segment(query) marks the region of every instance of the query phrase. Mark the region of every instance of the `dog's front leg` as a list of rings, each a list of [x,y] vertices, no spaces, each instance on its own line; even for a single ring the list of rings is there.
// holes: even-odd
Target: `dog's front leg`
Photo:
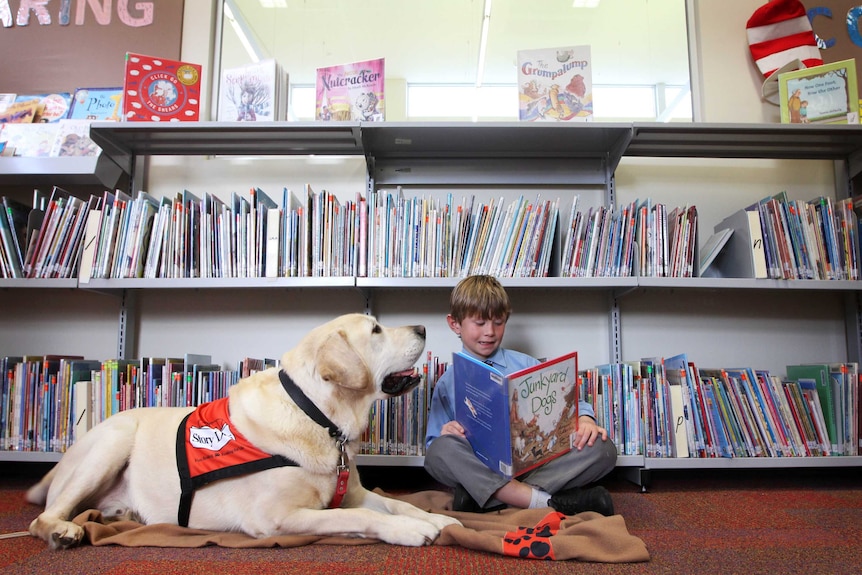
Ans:
[[[352,487],[345,502],[347,506],[363,508],[390,515],[411,517],[432,523],[438,530],[442,530],[445,526],[456,524],[461,525],[458,520],[444,515],[427,512],[409,503],[381,495],[361,487]]]
[[[330,536],[344,536],[377,539],[386,543],[407,546],[422,546],[431,544],[439,535],[440,529],[435,523],[426,519],[403,515],[395,515],[384,513],[368,508],[337,508],[320,510],[310,509],[296,509],[278,518],[278,524],[272,525],[273,533],[261,533],[257,536],[264,536],[272,534],[286,534]]]

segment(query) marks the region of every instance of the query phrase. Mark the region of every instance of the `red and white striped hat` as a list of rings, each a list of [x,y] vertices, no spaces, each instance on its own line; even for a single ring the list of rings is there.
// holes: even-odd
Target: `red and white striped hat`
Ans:
[[[768,96],[766,84],[777,81],[777,72],[781,72],[821,65],[823,62],[812,27],[803,4],[798,0],[772,0],[756,10],[747,23],[747,34],[750,50],[756,64],[766,80],[764,84],[764,97]]]

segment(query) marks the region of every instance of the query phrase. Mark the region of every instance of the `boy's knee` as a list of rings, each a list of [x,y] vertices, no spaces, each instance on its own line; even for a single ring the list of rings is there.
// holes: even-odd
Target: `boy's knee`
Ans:
[[[582,457],[587,457],[586,465],[594,471],[599,472],[603,475],[611,471],[615,467],[617,458],[617,449],[615,444],[609,440],[597,440],[593,446],[584,448],[579,454]]]
[[[604,441],[597,441],[594,447],[598,447],[599,454],[597,458],[609,471],[615,467],[618,454],[616,445],[611,440],[606,440]]]
[[[436,467],[438,463],[446,461],[447,454],[451,455],[451,450],[455,448],[454,442],[459,438],[449,435],[443,435],[434,439],[427,447],[424,459],[426,470],[429,466]]]

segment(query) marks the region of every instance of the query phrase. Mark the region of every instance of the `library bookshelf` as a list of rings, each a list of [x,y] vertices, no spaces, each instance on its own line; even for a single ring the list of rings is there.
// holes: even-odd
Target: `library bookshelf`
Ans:
[[[96,123],[90,134],[104,152],[92,165],[68,167],[52,161],[5,159],[0,164],[0,186],[57,185],[113,186],[120,177],[128,178],[128,193],[148,188],[150,157],[213,157],[348,157],[363,163],[363,191],[394,189],[434,195],[454,190],[494,194],[497,188],[560,193],[583,189],[603,205],[616,206],[619,200],[615,173],[628,159],[756,161],[760,160],[827,161],[833,165],[835,189],[821,192],[845,198],[851,194],[853,180],[862,172],[862,127],[743,124],[634,124],[402,123],[289,123],[247,124],[204,122],[196,123]],[[601,320],[600,336],[589,339],[597,363],[623,361],[643,347],[644,327],[652,308],[658,306],[664,316],[675,316],[669,330],[684,340],[686,336],[678,322],[696,311],[704,297],[717,304],[704,315],[720,315],[741,306],[757,315],[760,303],[776,298],[795,304],[819,299],[835,318],[820,329],[831,330],[829,342],[842,342],[835,361],[859,362],[862,355],[859,297],[862,281],[782,280],[744,278],[598,277],[558,277],[559,262],[551,262],[549,277],[507,277],[500,280],[526,310],[525,317],[547,297],[555,302],[583,298]],[[77,292],[110,299],[115,317],[115,347],[100,353],[125,358],[147,353],[140,325],[155,308],[147,299],[196,301],[201,314],[215,314],[222,294],[270,298],[322,294],[311,300],[324,314],[333,301],[347,310],[408,317],[417,292],[441,305],[458,278],[444,277],[350,277],[239,278],[42,280],[32,279],[0,279],[0,290],[18,294],[18,300],[53,298],[74,298]],[[635,482],[646,484],[651,470],[665,469],[862,467],[862,456],[796,457],[674,458],[624,454],[617,462]],[[422,466],[421,455],[362,455],[359,464],[379,466]],[[60,459],[58,453],[0,451],[0,462],[50,462]],[[773,353],[776,366],[793,362],[794,353],[764,346],[763,354]],[[767,313],[766,321],[783,329],[795,324]],[[392,298],[410,300],[392,309],[387,302]],[[586,341],[571,327],[573,342]],[[0,342],[13,337],[0,331]],[[742,206],[725,206],[727,212]]]

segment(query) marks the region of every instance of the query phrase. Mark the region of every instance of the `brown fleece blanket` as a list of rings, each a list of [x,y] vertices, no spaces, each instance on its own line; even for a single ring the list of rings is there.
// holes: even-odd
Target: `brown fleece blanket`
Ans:
[[[496,513],[480,514],[451,511],[452,495],[441,491],[425,491],[411,494],[392,496],[409,502],[423,509],[451,516],[460,520],[463,526],[446,526],[434,545],[456,545],[469,549],[517,557],[614,563],[649,561],[649,554],[643,541],[629,533],[622,516],[605,517],[592,511],[568,517],[548,509],[507,509]],[[73,521],[85,528],[85,541],[95,546],[114,545],[133,547],[202,547],[211,545],[235,548],[264,547],[293,547],[311,544],[345,544],[350,545],[378,543],[374,540],[343,537],[327,537],[311,535],[286,535],[257,539],[241,533],[219,532],[187,528],[166,524],[145,525],[130,521],[105,522],[99,511],[92,510],[79,514]]]

